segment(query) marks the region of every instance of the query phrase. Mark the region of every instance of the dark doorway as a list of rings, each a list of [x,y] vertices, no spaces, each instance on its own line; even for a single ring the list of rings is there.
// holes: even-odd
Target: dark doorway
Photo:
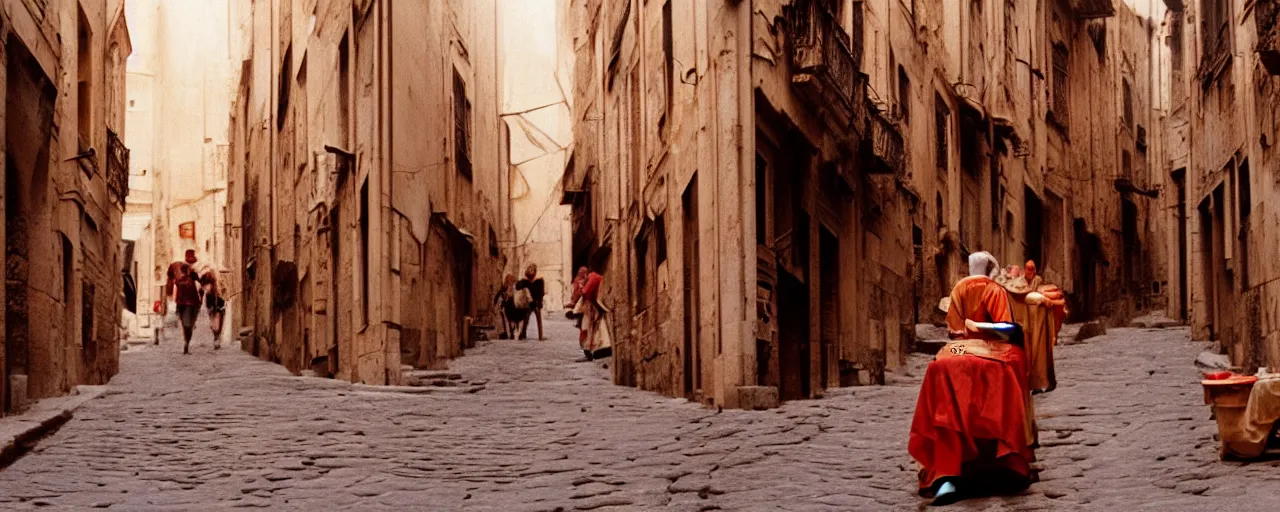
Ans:
[[[471,342],[464,318],[472,315],[471,301],[472,293],[474,248],[470,240],[454,230],[451,237],[452,245],[451,249],[453,278],[455,297],[454,317],[451,319],[454,325],[454,335],[458,345],[458,355],[462,354],[462,350],[471,346]]]
[[[1249,277],[1249,240],[1250,224],[1249,219],[1251,215],[1252,200],[1249,163],[1247,159],[1240,162],[1236,173],[1237,193],[1234,201],[1237,207],[1238,249],[1238,262],[1239,276],[1238,281],[1242,290],[1248,290],[1250,286]]]
[[[11,36],[4,42],[7,60],[5,75],[6,94],[3,120],[5,127],[4,251],[5,304],[3,332],[3,362],[0,366],[0,414],[13,410],[21,404],[10,403],[14,393],[8,388],[13,375],[27,375],[30,352],[29,293],[34,291],[29,285],[29,265],[34,247],[50,241],[39,237],[46,232],[32,225],[36,218],[34,212],[46,211],[51,181],[49,177],[50,144],[57,91],[36,60],[18,38]],[[51,373],[34,377],[44,379],[45,390],[57,385],[49,380],[56,377]],[[64,326],[69,338],[80,334],[72,332],[74,323]],[[28,389],[40,387],[41,383],[29,383]],[[36,325],[45,325],[49,319],[41,318]]]
[[[918,225],[913,225],[912,229],[913,251],[913,267],[912,271],[913,281],[912,290],[913,302],[911,302],[917,306],[913,308],[913,323],[920,324],[920,310],[924,285],[923,231]],[[820,252],[826,251],[821,247],[822,240],[820,240]]]
[[[1124,277],[1123,288],[1127,293],[1134,293],[1141,289],[1137,285],[1141,280],[1139,276],[1139,259],[1141,251],[1138,229],[1138,209],[1136,204],[1128,199],[1123,199],[1121,211],[1122,219],[1123,265],[1124,269],[1122,273]]]
[[[779,368],[780,373],[779,386],[779,397],[782,401],[802,399],[810,396],[810,358],[809,341],[810,329],[808,288],[803,282],[788,273],[783,272],[778,275],[779,294],[778,306]]]
[[[1044,234],[1044,206],[1038,195],[1030,187],[1024,187],[1024,204],[1025,228],[1024,233],[1026,250],[1025,254],[1027,259],[1035,261],[1042,268],[1046,268],[1043,260]],[[1015,264],[1023,262],[1012,262]]]
[[[1079,311],[1077,320],[1088,320],[1094,317],[1097,297],[1096,288],[1096,271],[1100,255],[1101,246],[1096,236],[1088,232],[1083,219],[1075,219],[1073,223],[1077,254],[1078,269],[1076,285],[1079,295],[1074,310]]]
[[[1205,302],[1206,324],[1210,341],[1217,338],[1214,323],[1217,317],[1216,308],[1216,294],[1213,276],[1214,268],[1212,196],[1204,198],[1198,208],[1200,231],[1200,257],[1202,294]]]
[[[1214,190],[1199,206],[1201,241],[1201,260],[1203,285],[1209,335],[1211,340],[1220,340],[1228,325],[1224,316],[1224,296],[1230,292],[1231,287],[1227,281],[1225,257],[1224,194],[1223,186],[1219,184]]]
[[[684,394],[691,400],[701,393],[701,339],[699,306],[700,296],[699,254],[700,250],[699,235],[697,179],[696,173],[682,195],[684,258],[683,266],[685,323],[684,336]]]
[[[1176,188],[1176,200],[1177,248],[1179,297],[1178,308],[1178,320],[1187,321],[1188,311],[1188,254],[1186,198],[1185,179],[1185,169],[1178,169],[1172,173],[1172,179]]]
[[[328,367],[330,376],[336,376],[340,369],[340,343],[342,324],[340,320],[344,308],[340,284],[340,269],[344,267],[341,260],[341,249],[342,227],[340,220],[340,205],[335,205],[330,215],[330,229],[329,233],[330,249],[330,274],[329,279],[331,299],[326,306],[331,322],[332,335],[329,340]]]
[[[74,308],[75,291],[74,280],[75,273],[74,258],[74,244],[64,235],[60,235],[62,264],[63,304],[64,309],[63,324],[67,330],[65,336],[67,347],[74,346],[81,342],[76,337],[77,333],[71,332],[71,327],[75,325],[75,316],[76,312]]]
[[[1224,313],[1229,310],[1226,299],[1231,290],[1226,268],[1225,253],[1225,223],[1224,186],[1220,183],[1200,205],[1201,225],[1202,266],[1203,270],[1207,320],[1211,340],[1220,340],[1230,325]]]
[[[819,229],[819,275],[820,285],[819,289],[820,305],[820,374],[819,385],[824,389],[831,384],[830,380],[832,372],[831,363],[837,359],[836,349],[839,332],[839,306],[840,302],[839,291],[840,276],[839,253],[839,242],[835,235],[824,227]],[[916,269],[920,268],[918,244]],[[918,286],[912,288],[918,291]]]
[[[29,348],[28,313],[26,296],[28,275],[28,234],[26,230],[26,213],[24,209],[22,187],[19,181],[20,172],[14,164],[13,157],[8,157],[6,166],[5,219],[5,277],[4,355],[3,380],[3,407],[0,412],[13,412],[20,404],[11,403],[12,394],[7,388],[13,375],[27,375],[27,364]],[[75,324],[67,324],[67,330]],[[78,333],[69,334],[74,337]]]

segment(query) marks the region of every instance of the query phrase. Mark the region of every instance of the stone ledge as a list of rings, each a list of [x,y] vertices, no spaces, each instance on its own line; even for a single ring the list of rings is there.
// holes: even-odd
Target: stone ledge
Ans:
[[[764,410],[773,409],[779,407],[779,391],[777,387],[763,386],[741,386],[737,388],[738,400],[738,407],[745,410]]]
[[[19,415],[0,418],[0,468],[4,468],[26,453],[35,442],[71,419],[73,412],[85,403],[101,396],[106,392],[106,386],[78,386],[74,394],[44,399],[35,403],[25,412]]]

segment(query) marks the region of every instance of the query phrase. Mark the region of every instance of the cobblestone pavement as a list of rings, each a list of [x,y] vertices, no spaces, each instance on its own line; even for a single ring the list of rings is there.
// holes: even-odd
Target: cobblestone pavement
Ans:
[[[488,379],[487,388],[475,394],[415,395],[365,391],[319,379],[298,378],[231,348],[214,352],[204,328],[188,357],[176,341],[127,353],[107,395],[82,407],[65,427],[0,474],[0,508],[105,508],[129,510],[202,510],[241,507],[323,510],[411,509],[416,510],[917,510],[924,504],[915,494],[915,468],[904,447],[924,357],[885,386],[839,390],[824,400],[795,402],[770,412],[720,411],[609,384],[604,363],[577,363],[575,333],[567,322],[552,322],[548,330],[553,341],[504,341],[485,344],[451,366],[470,379]],[[1220,463],[1210,419],[1191,362],[1203,344],[1188,342],[1186,330],[1115,329],[1109,335],[1058,349],[1059,390],[1039,398],[1042,480],[1020,496],[969,501],[953,507],[962,510],[1271,510],[1280,491],[1280,463]]]

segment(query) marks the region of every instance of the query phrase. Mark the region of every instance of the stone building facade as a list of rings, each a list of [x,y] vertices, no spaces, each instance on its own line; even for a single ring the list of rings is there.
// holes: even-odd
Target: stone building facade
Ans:
[[[5,306],[0,343],[0,416],[22,410],[30,400],[66,394],[79,384],[104,384],[118,371],[118,325],[122,303],[121,219],[128,190],[129,153],[122,138],[124,131],[125,60],[131,52],[122,0],[50,0],[0,2],[0,71],[0,96],[6,100],[0,110],[4,160],[1,239],[4,246],[5,285],[0,293]]]
[[[498,196],[507,177],[505,147],[498,115],[500,95],[495,1],[381,2],[370,0],[239,0],[246,48],[231,116],[229,197],[230,257],[240,271],[228,280],[245,350],[299,372],[307,369],[353,382],[394,385],[401,381],[401,364],[436,368],[471,344],[473,327],[491,323],[490,305],[506,263],[497,241],[507,202]]]
[[[935,304],[965,272],[962,262],[970,251],[987,250],[1010,264],[1034,258],[1052,279],[1072,295],[1076,316],[1121,319],[1163,304],[1164,270],[1149,159],[1153,82],[1151,18],[1120,2],[1084,0],[870,2],[841,0],[657,1],[571,0],[569,34],[575,52],[574,151],[565,172],[563,201],[573,207],[574,265],[587,264],[604,273],[603,301],[613,314],[615,382],[728,407],[755,407],[783,400],[819,396],[829,387],[882,382],[884,369],[901,365],[913,341],[915,323],[940,321]]]
[[[1222,352],[1230,355],[1232,362],[1251,371],[1259,366],[1280,366],[1280,258],[1280,213],[1270,211],[1280,209],[1280,155],[1275,146],[1280,133],[1280,2],[1273,0],[1235,2],[1224,0],[1168,0],[1159,33],[1168,41],[1162,55],[1166,87],[1162,92],[1162,104],[1168,127],[1159,175],[1168,193],[1163,199],[1170,226],[1166,239],[1167,266],[1181,270],[1171,278],[1169,314],[1190,322],[1194,339],[1217,340]]]

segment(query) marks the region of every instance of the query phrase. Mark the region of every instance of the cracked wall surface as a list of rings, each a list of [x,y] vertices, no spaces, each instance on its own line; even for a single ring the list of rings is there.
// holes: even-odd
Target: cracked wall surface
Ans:
[[[617,335],[615,382],[726,405],[739,404],[735,392],[756,397],[753,386],[778,387],[783,398],[819,395],[823,388],[878,381],[884,368],[900,366],[914,339],[914,324],[942,321],[935,304],[962,275],[963,259],[971,252],[987,250],[1009,265],[1035,259],[1045,275],[1068,292],[1077,318],[1120,322],[1142,312],[1164,308],[1168,269],[1163,241],[1169,225],[1158,199],[1161,118],[1153,108],[1159,83],[1153,63],[1153,16],[1146,5],[1120,5],[1104,20],[1087,20],[1068,3],[977,2],[951,3],[755,1],[751,2],[600,2],[570,1],[571,30],[564,36],[575,52],[573,163],[566,169],[564,202],[572,205],[573,260],[606,271],[605,295]],[[831,102],[841,95],[822,74],[793,62],[805,13],[819,12],[847,36],[856,64],[856,100],[847,113]],[[697,208],[681,205],[697,175]],[[688,298],[689,280],[700,283],[697,300]],[[697,230],[680,227],[695,209]],[[686,261],[695,231],[699,256]],[[754,158],[763,163],[761,174],[748,172]],[[1054,47],[1066,50],[1055,69]],[[836,263],[822,264],[823,247]],[[819,47],[808,58],[828,59]]]
[[[1161,184],[1168,193],[1162,196],[1167,228],[1164,240],[1168,268],[1183,270],[1170,276],[1168,313],[1191,323],[1193,339],[1215,340],[1217,349],[1247,371],[1280,365],[1280,270],[1275,257],[1280,216],[1276,212],[1275,178],[1280,160],[1273,149],[1280,124],[1280,78],[1268,70],[1264,58],[1277,30],[1274,20],[1276,2],[1266,1],[1244,6],[1229,3],[1221,29],[1222,50],[1211,42],[1207,20],[1212,18],[1210,1],[1193,1],[1167,11],[1155,31],[1169,43],[1161,49],[1162,83],[1160,109],[1167,116],[1169,128],[1162,136]]]
[[[241,234],[230,243],[240,271],[233,281],[244,298],[236,307],[245,349],[297,372],[308,371],[355,382],[398,384],[402,364],[435,368],[473,344],[472,328],[492,324],[491,301],[508,257],[489,233],[508,232],[503,215],[506,146],[501,137],[496,2],[384,3],[356,0],[326,3],[309,0],[278,0],[271,2],[239,2],[246,45],[236,102],[232,103],[230,217]]]
[[[108,133],[123,134],[123,84],[119,58],[108,58],[129,50],[122,2],[103,0],[77,3],[6,3],[0,7],[0,34],[5,42],[0,58],[4,66],[2,90],[5,99],[2,111],[5,165],[3,195],[4,228],[0,228],[0,239],[4,239],[5,283],[1,301],[5,306],[0,355],[0,416],[23,409],[29,401],[66,394],[79,384],[105,384],[118,370],[121,276],[120,234],[123,200],[108,193],[107,178],[128,171],[109,164]],[[69,39],[58,34],[80,34]]]

